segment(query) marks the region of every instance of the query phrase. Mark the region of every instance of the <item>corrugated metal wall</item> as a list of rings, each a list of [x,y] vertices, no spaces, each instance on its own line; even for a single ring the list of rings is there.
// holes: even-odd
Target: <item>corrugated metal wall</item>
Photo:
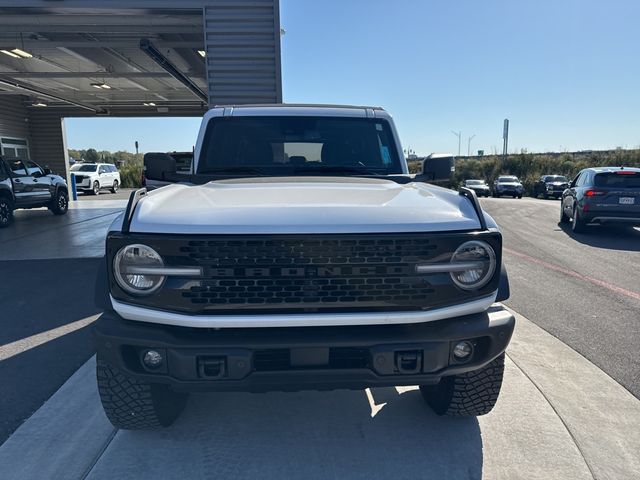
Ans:
[[[31,159],[43,166],[48,166],[55,172],[66,176],[66,161],[64,141],[61,120],[63,112],[43,109],[26,108],[24,104],[25,96],[1,95],[0,100],[0,137],[27,139]]]
[[[279,0],[256,0],[248,1],[210,0],[204,10],[204,20],[206,59],[210,105],[248,103],[281,103],[282,97],[280,54],[280,33]]]
[[[20,96],[6,95],[0,96],[0,137],[5,137],[26,139],[30,143],[30,133],[27,109],[24,105],[24,97]]]
[[[62,127],[61,112],[53,110],[39,109],[29,109],[29,120],[31,131],[31,158],[42,166],[48,166],[54,172],[66,178],[66,164],[67,166],[64,137]]]

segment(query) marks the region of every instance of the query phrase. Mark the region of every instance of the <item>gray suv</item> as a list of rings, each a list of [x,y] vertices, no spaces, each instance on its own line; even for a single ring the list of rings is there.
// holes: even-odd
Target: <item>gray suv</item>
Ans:
[[[598,167],[584,169],[577,175],[562,195],[560,218],[561,223],[571,223],[571,227],[574,232],[583,232],[588,223],[597,223],[605,225],[620,224],[640,226],[640,168],[618,167]]]
[[[65,180],[61,177],[52,173],[47,167],[43,168],[31,160],[13,159],[5,159],[0,156],[0,227],[7,227],[13,219],[13,211],[18,208],[35,208],[48,207],[55,215],[64,215],[68,209],[68,190]]]

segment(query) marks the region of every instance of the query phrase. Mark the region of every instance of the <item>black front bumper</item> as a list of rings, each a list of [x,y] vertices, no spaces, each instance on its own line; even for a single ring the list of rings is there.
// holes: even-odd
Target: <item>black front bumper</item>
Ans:
[[[348,389],[437,383],[443,377],[481,368],[505,351],[514,329],[515,319],[506,309],[495,305],[489,311],[457,318],[417,324],[328,327],[205,329],[170,326],[124,320],[114,312],[106,311],[96,323],[94,329],[98,354],[105,360],[132,376],[150,382],[167,384],[176,391],[282,391]],[[469,340],[473,346],[473,353],[466,362],[458,361],[452,354],[453,345],[462,340]],[[165,361],[155,369],[146,367],[142,359],[149,349],[159,351]]]

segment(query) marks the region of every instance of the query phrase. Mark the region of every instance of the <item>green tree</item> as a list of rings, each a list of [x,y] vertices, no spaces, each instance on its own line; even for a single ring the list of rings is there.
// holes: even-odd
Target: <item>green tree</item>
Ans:
[[[96,150],[92,148],[89,148],[85,153],[84,160],[87,162],[91,163],[95,163],[100,161],[100,156]]]

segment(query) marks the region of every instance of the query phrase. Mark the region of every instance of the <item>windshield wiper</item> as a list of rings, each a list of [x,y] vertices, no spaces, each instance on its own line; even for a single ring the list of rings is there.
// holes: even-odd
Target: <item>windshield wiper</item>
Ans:
[[[298,168],[293,170],[294,173],[348,173],[364,175],[384,175],[381,173],[372,171],[368,169],[364,168],[353,167],[347,166],[316,166],[312,167],[306,167]]]
[[[267,175],[264,171],[253,167],[233,166],[224,167],[209,169],[199,172],[199,174],[213,174],[236,173],[244,173],[256,175]]]

